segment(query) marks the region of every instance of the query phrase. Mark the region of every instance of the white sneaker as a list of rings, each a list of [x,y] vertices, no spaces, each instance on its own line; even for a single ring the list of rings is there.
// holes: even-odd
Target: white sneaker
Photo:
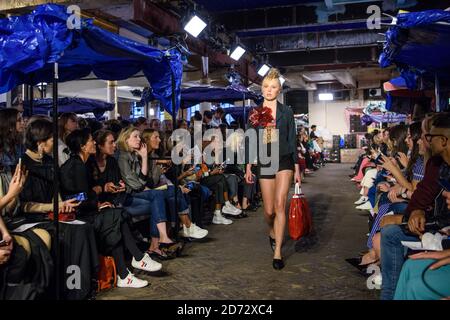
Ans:
[[[191,222],[191,226],[188,228],[184,225],[183,224],[183,229],[181,232],[182,236],[188,238],[201,239],[207,236],[208,234],[208,230],[200,228],[196,224],[192,223]]]
[[[137,269],[143,270],[149,272],[153,272],[161,270],[162,266],[159,262],[152,260],[149,255],[145,252],[143,259],[139,261],[137,261],[133,256],[132,262],[132,266]]]
[[[382,275],[380,274],[378,274],[374,276],[373,281],[373,282],[377,289],[380,289],[382,285]]]
[[[228,225],[233,223],[233,221],[224,217],[223,217],[221,213],[217,214],[215,212],[212,222],[214,224],[221,224]]]
[[[142,280],[136,277],[129,270],[129,272],[125,279],[121,279],[120,276],[117,276],[117,287],[124,288],[142,288],[147,286],[148,285],[148,281],[144,280]]]
[[[368,201],[368,197],[364,196],[361,196],[360,199],[359,199],[355,202],[353,203],[356,205],[360,205]]]
[[[242,211],[234,206],[230,204],[225,204],[222,209],[222,213],[223,213],[231,215],[236,216],[242,213]]]
[[[361,210],[369,210],[369,211],[373,209],[372,205],[371,205],[370,201],[368,201],[356,207],[356,209]]]

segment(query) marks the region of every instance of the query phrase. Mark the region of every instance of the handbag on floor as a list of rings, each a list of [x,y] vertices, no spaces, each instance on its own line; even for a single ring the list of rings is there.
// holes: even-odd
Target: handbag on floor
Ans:
[[[97,292],[106,290],[111,289],[117,286],[117,273],[114,258],[110,256],[105,256],[99,255],[99,262],[100,266],[97,279]]]
[[[312,220],[310,211],[308,203],[304,195],[301,190],[300,186],[297,182],[295,185],[295,190],[294,194],[291,199],[290,205],[288,222],[289,232],[290,237],[294,240],[298,240],[302,237],[308,235],[312,230]]]

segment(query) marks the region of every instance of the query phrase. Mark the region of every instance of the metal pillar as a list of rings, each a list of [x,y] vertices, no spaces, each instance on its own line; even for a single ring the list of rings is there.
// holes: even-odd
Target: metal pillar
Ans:
[[[435,74],[435,108],[436,112],[440,112],[440,86],[439,79],[437,74]]]
[[[114,108],[113,110],[109,112],[109,119],[116,119],[118,114],[118,110],[117,91],[117,81],[108,81],[107,84],[107,102],[110,103],[114,104]]]
[[[53,183],[54,187],[53,198],[53,206],[54,220],[56,236],[56,299],[59,300],[60,298],[60,252],[59,229],[59,176],[58,153],[58,81],[59,77],[58,68],[58,63],[54,63],[53,92],[53,160]]]

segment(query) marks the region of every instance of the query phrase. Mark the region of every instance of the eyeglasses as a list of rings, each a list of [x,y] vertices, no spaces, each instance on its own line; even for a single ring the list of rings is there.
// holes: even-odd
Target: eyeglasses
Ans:
[[[441,137],[445,139],[447,142],[449,138],[444,135],[440,134],[425,134],[425,138],[428,143],[432,143],[431,142],[434,137]]]

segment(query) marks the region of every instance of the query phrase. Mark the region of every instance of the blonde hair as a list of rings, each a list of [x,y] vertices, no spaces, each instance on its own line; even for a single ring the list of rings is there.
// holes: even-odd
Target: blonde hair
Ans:
[[[275,68],[271,68],[265,77],[264,76],[263,83],[266,81],[277,80],[281,89],[281,86],[282,88],[280,78],[280,74],[279,70]]]
[[[142,138],[147,145],[148,145],[148,144],[151,138],[155,133],[159,134],[159,131],[154,129],[149,128],[151,129],[145,129],[142,133]],[[149,147],[149,145],[148,148],[148,149],[150,153]]]
[[[120,151],[131,152],[133,152],[132,151],[128,145],[127,141],[130,137],[133,132],[135,131],[139,131],[140,132],[137,128],[133,126],[129,126],[129,127],[123,129],[120,133],[117,140],[117,144]]]

